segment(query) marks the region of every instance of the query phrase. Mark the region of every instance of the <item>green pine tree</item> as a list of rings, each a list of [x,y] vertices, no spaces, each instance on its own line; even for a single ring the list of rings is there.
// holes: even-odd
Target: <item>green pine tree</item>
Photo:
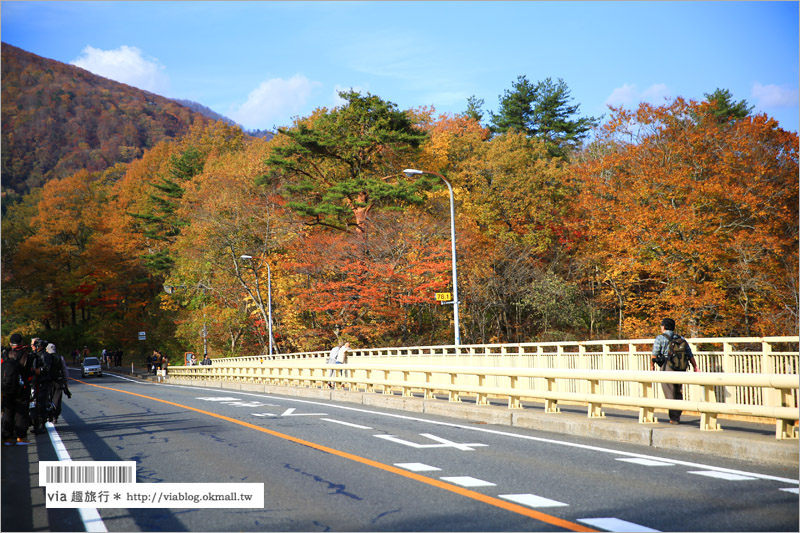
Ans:
[[[289,176],[291,183],[285,188],[291,200],[287,206],[304,216],[310,225],[320,225],[347,231],[352,228],[357,232],[364,232],[368,212],[374,208],[395,208],[404,204],[422,203],[420,189],[436,181],[425,175],[414,181],[398,177],[428,134],[416,126],[408,114],[397,109],[396,105],[371,94],[364,96],[352,90],[338,93],[346,101],[343,105],[312,119],[300,121],[293,128],[279,129],[279,134],[288,137],[290,143],[277,145],[267,160],[268,166]]]

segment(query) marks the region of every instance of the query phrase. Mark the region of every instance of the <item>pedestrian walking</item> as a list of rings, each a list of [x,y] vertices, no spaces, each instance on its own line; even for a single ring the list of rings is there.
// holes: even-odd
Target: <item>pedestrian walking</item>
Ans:
[[[47,352],[53,355],[53,365],[60,365],[60,372],[52,372],[53,376],[51,402],[53,409],[50,418],[52,423],[57,423],[62,410],[62,402],[64,393],[69,398],[71,398],[71,393],[68,387],[68,382],[69,376],[68,369],[65,358],[56,352],[56,346],[53,344],[49,344],[46,349]]]
[[[335,345],[331,350],[328,358],[326,362],[327,365],[334,365],[336,364],[338,352],[342,345]],[[329,371],[329,378],[335,376],[335,371],[332,367]],[[327,385],[331,388],[334,388],[334,383],[330,380]]]
[[[675,372],[685,371],[690,364],[696,373],[699,369],[688,342],[682,337],[675,333],[676,324],[673,318],[665,318],[660,322],[661,333],[654,339],[651,362],[651,371],[658,365],[662,371]],[[682,384],[662,383],[662,389],[666,399],[683,400]],[[669,414],[670,424],[679,424],[682,411],[670,409]]]

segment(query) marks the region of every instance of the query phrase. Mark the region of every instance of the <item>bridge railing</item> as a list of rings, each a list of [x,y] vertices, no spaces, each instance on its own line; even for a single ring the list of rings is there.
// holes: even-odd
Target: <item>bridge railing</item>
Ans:
[[[348,360],[352,363],[373,363],[402,364],[411,363],[442,366],[466,366],[500,368],[530,368],[645,371],[649,369],[653,338],[644,339],[465,345],[457,346],[450,345],[372,348],[355,348],[350,350]],[[687,338],[701,370],[714,373],[740,373],[799,374],[799,336],[776,336],[769,337]],[[774,405],[783,400],[777,391],[748,385],[719,385],[714,392],[718,402],[752,405]],[[267,360],[327,359],[328,351],[310,352],[276,355],[270,358],[265,355],[214,360],[215,364],[246,365],[258,364]],[[630,396],[632,383],[623,381],[601,383],[601,393],[620,396]],[[557,382],[558,392],[577,392],[578,381],[565,379]],[[688,400],[700,399],[699,389],[688,387],[683,396]],[[499,378],[491,376],[487,378],[486,386],[498,386]],[[540,386],[536,378],[523,378],[531,388]],[[793,391],[791,405],[798,406],[798,392]],[[444,376],[434,376],[434,380],[445,381]],[[659,387],[655,397],[664,398]]]
[[[565,369],[471,366],[423,365],[408,359],[404,364],[389,364],[376,361],[329,365],[317,357],[303,360],[280,359],[248,364],[229,364],[224,360],[218,360],[211,366],[170,367],[170,378],[315,387],[326,387],[329,383],[355,390],[389,393],[399,392],[405,396],[417,394],[432,399],[438,394],[447,395],[449,401],[461,401],[462,395],[474,396],[477,404],[488,404],[488,397],[507,398],[509,408],[519,408],[523,400],[544,401],[545,413],[559,413],[558,401],[580,402],[587,405],[587,415],[591,418],[603,418],[602,406],[618,406],[639,408],[639,423],[656,423],[655,409],[676,409],[699,412],[701,417],[700,429],[706,431],[720,430],[716,415],[737,415],[775,419],[777,439],[798,438],[794,422],[798,420],[797,396],[800,375],[790,374],[690,372],[684,373],[617,370]],[[767,400],[758,405],[716,401],[716,390],[728,387],[745,387],[771,392],[760,397]],[[682,383],[694,393],[685,395],[685,400],[668,400],[659,397],[660,383]],[[625,392],[619,394],[617,385],[624,385]]]

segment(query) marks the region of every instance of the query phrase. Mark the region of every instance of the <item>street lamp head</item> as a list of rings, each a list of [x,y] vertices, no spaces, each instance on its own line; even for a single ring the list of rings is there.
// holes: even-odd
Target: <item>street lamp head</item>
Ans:
[[[253,259],[254,258],[250,255],[240,255],[240,259],[245,259],[245,260],[249,259]]]
[[[424,172],[420,170],[412,169],[406,169],[402,172],[409,178],[415,175],[419,175],[424,174]]]

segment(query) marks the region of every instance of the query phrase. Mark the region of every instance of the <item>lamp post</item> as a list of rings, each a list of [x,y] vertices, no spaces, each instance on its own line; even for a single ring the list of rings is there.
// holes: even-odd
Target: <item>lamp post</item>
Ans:
[[[268,274],[268,323],[269,345],[269,356],[273,355],[273,342],[272,319],[271,289],[271,271],[269,263],[266,263]],[[251,260],[251,266],[254,272],[256,284],[256,290],[257,294],[260,294],[258,275],[256,268],[252,261],[253,257],[245,254],[240,256],[240,259],[247,260]]]
[[[207,344],[207,324],[205,306],[204,304],[203,327],[202,331],[203,345],[203,354],[204,358],[208,355]],[[175,289],[186,289],[186,286],[175,286],[164,284],[163,288],[166,293],[172,295],[175,291]],[[201,283],[194,288],[201,288],[203,291],[205,297],[207,287]]]
[[[436,172],[411,169],[406,169],[402,172],[409,178],[415,175],[430,174],[440,177],[448,187],[450,204],[451,232],[452,271],[453,291],[454,319],[454,345],[459,347],[460,343],[459,316],[459,303],[457,279],[457,265],[456,246],[455,223],[454,198],[453,189],[448,180],[442,175]]]

